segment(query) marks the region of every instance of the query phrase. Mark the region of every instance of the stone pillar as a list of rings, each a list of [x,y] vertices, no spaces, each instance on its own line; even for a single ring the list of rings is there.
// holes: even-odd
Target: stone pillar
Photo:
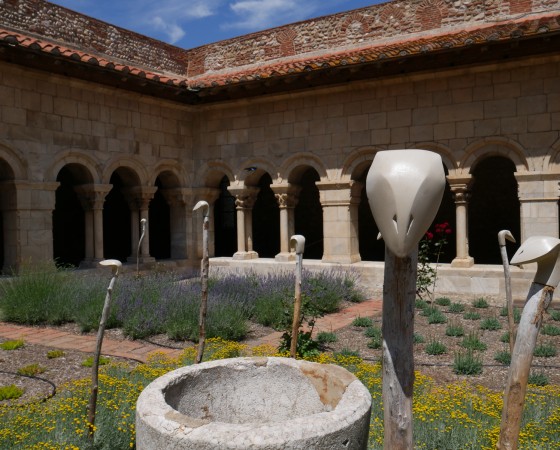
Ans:
[[[77,194],[85,214],[85,257],[80,266],[87,267],[95,267],[99,261],[103,260],[103,207],[106,195],[111,191],[113,185],[91,185],[83,185],[75,186],[74,190]]]
[[[56,182],[41,182],[13,181],[9,188],[12,192],[11,199],[4,212],[8,216],[10,224],[14,227],[5,230],[5,260],[4,269],[17,271],[22,263],[53,262],[52,215],[55,205],[55,192],[60,183]]]
[[[521,236],[514,236],[516,240],[520,243],[527,239],[528,237],[540,235],[558,237],[559,227],[558,207],[559,191],[558,174],[538,172],[525,173],[516,173],[515,177],[518,183],[518,189],[520,205],[520,228]]]
[[[128,262],[136,262],[137,258],[139,263],[151,263],[155,262],[155,258],[151,257],[149,253],[149,204],[158,188],[156,187],[145,187],[135,186],[137,187],[125,188],[123,191],[125,198],[128,202],[131,214],[131,243],[132,253],[127,259]],[[141,228],[140,220],[144,218],[147,220],[146,225],[145,234],[140,248],[138,253],[138,245],[140,236]]]
[[[316,182],[319,189],[321,203],[323,210],[323,224],[324,246],[323,262],[352,263],[360,261],[358,234],[358,210],[362,184],[356,181],[344,182],[329,182]]]
[[[471,267],[474,263],[474,259],[469,255],[468,236],[468,201],[470,196],[469,187],[472,178],[468,178],[461,183],[452,184],[450,179],[450,188],[453,195],[456,207],[456,256],[451,263],[452,267],[466,268]]]
[[[293,185],[286,185],[278,186],[272,185],[271,187],[279,204],[280,216],[280,253],[275,256],[275,261],[291,261],[295,260],[295,253],[290,252],[289,241],[292,235],[294,235],[295,222],[294,217],[294,210],[297,204],[299,192],[300,192],[301,188]]]
[[[250,186],[234,187],[231,186],[227,189],[236,197],[237,218],[238,248],[237,252],[233,255],[233,259],[241,259],[241,260],[258,258],[258,254],[253,250],[252,243],[252,209],[256,201],[259,188]]]

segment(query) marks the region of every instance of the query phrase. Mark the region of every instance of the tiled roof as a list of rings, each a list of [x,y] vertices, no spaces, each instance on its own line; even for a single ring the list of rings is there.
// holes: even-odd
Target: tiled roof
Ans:
[[[157,84],[194,90],[252,82],[339,67],[368,64],[369,63],[403,59],[407,57],[469,47],[555,34],[560,31],[560,12],[550,12],[530,15],[515,20],[499,21],[482,26],[479,24],[468,29],[440,29],[420,35],[410,35],[373,44],[345,48],[338,50],[295,55],[227,70],[208,72],[188,78],[141,68],[127,62],[91,52],[86,52],[38,37],[11,30],[0,28],[0,46],[9,46],[97,68],[137,78],[149,80]]]

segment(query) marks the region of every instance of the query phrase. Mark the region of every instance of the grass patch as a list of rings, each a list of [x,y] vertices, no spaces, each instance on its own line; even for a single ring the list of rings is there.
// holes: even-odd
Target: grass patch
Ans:
[[[430,355],[441,355],[446,353],[447,351],[447,347],[441,342],[437,340],[429,340],[431,341],[427,343],[425,348],[425,352]]]
[[[480,340],[478,334],[472,332],[465,336],[462,341],[461,346],[468,350],[475,351],[484,351],[487,349],[487,345]]]
[[[465,307],[463,304],[459,303],[451,303],[453,304],[449,305],[448,312],[453,313],[460,313],[464,312],[465,308]]]
[[[481,298],[476,299],[472,302],[472,306],[479,309],[487,309],[489,306],[489,304],[485,298],[481,297]]]
[[[466,320],[480,320],[481,316],[478,312],[473,311],[469,311],[464,313],[463,318]]]
[[[373,321],[371,318],[363,317],[356,317],[352,322],[352,326],[358,327],[362,327],[367,328],[365,327],[370,327],[373,325]]]
[[[554,336],[559,336],[560,334],[560,327],[550,324],[546,324],[541,328],[541,332],[543,335]]]
[[[413,343],[416,344],[424,343],[425,341],[424,337],[421,335],[417,333],[414,333],[413,336]]]
[[[533,355],[536,357],[553,357],[557,355],[557,351],[555,346],[551,344],[545,343],[544,343],[535,347]]]
[[[81,365],[84,367],[92,367],[94,358],[95,357],[91,356],[82,361]],[[110,360],[109,358],[102,356],[100,356],[99,362],[99,366],[101,366],[109,364]]]
[[[65,355],[64,351],[60,350],[51,350],[47,352],[47,358],[50,359],[55,359],[61,357]]]
[[[447,322],[447,318],[446,317],[440,310],[437,310],[428,316],[427,315],[427,320],[429,324],[442,324]]]
[[[450,306],[451,302],[451,300],[447,297],[440,297],[435,299],[435,303],[440,306]]]
[[[418,298],[415,301],[415,308],[421,310],[425,308],[428,304],[425,300]]]
[[[338,352],[335,352],[334,355],[336,357],[352,357],[359,358],[360,356],[359,351],[353,350],[350,349],[345,347]]]
[[[489,317],[481,321],[480,325],[480,329],[482,330],[486,330],[495,331],[501,329],[502,327],[499,321],[496,317]]]
[[[421,310],[423,311],[419,314],[426,317],[427,317],[433,314],[435,314],[439,312],[441,312],[437,306],[433,305],[427,305]]]
[[[456,337],[460,337],[464,336],[464,329],[462,325],[457,323],[452,323],[447,326],[445,333],[447,336]]]
[[[338,338],[336,334],[333,332],[328,332],[322,331],[317,334],[316,339],[320,344],[325,344],[337,342]]]
[[[369,341],[367,344],[368,348],[377,349],[381,348],[382,344],[382,331],[380,327],[376,326],[373,326],[366,328],[364,334],[371,339]]]
[[[30,376],[34,376],[45,372],[46,368],[35,363],[20,368],[16,371],[19,375]]]
[[[474,353],[472,350],[468,350],[465,352],[458,352],[454,354],[453,369],[454,373],[460,375],[477,375],[481,374],[483,369],[482,358]]]
[[[24,390],[12,384],[13,385],[4,386],[0,386],[0,401],[12,399],[16,399],[22,396],[24,392]]]
[[[10,351],[15,350],[24,346],[24,340],[20,339],[18,340],[9,340],[4,342],[0,344],[0,348],[3,350]]]
[[[513,310],[514,323],[519,323],[521,317],[521,313],[522,311],[518,308],[514,307]],[[508,315],[508,309],[507,307],[503,307],[500,311],[500,316],[505,317],[509,316]]]
[[[560,310],[550,310],[549,313],[550,317],[555,321],[560,321]]]
[[[501,363],[502,364],[509,366],[511,362],[511,355],[509,351],[500,351],[494,355],[494,360]]]
[[[508,331],[504,333],[503,333],[500,338],[500,341],[504,343],[509,343],[510,332]]]
[[[538,372],[540,373],[530,373],[529,377],[528,378],[528,384],[534,386],[547,386],[549,383],[549,381],[545,374]]]

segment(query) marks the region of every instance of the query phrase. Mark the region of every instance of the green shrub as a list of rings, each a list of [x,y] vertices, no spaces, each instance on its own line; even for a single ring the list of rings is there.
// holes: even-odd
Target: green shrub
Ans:
[[[437,306],[433,305],[428,305],[423,308],[421,313],[419,314],[426,317],[436,313],[441,312]]]
[[[510,332],[508,331],[504,333],[503,333],[500,338],[500,341],[504,343],[509,343]]]
[[[318,341],[312,338],[312,334],[310,330],[305,332],[300,330],[298,333],[298,339],[296,345],[296,355],[303,358],[308,358],[318,356],[320,353],[320,346]],[[292,333],[287,331],[283,333],[280,344],[278,348],[279,352],[289,352],[291,349]]]
[[[427,320],[429,324],[440,324],[448,322],[446,317],[441,311],[437,310],[438,311],[435,311],[427,317]]]
[[[364,332],[365,336],[372,338],[373,337],[377,337],[381,338],[382,336],[382,329],[378,326],[371,326],[366,328]]]
[[[551,344],[545,343],[541,344],[534,348],[534,353],[533,353],[535,357],[553,357],[557,355],[557,351],[555,346]]]
[[[16,371],[19,375],[30,376],[34,376],[38,374],[44,373],[46,370],[46,368],[35,363],[20,368]]]
[[[8,351],[15,350],[24,346],[24,341],[21,339],[17,340],[9,340],[4,342],[0,344],[0,349]]]
[[[485,309],[489,307],[489,303],[482,297],[477,299],[476,299],[472,302],[472,306],[476,308],[483,309]]]
[[[53,359],[61,357],[65,355],[64,351],[60,350],[51,350],[47,352],[47,358],[49,359]]]
[[[559,336],[560,334],[560,327],[550,324],[545,324],[541,329],[541,333],[544,335],[555,336]]]
[[[501,363],[502,364],[506,365],[510,365],[511,361],[511,355],[509,351],[500,351],[494,356],[494,360]]]
[[[415,308],[418,309],[424,309],[428,304],[426,301],[420,298],[417,298],[415,301]]]
[[[485,351],[487,349],[487,345],[480,340],[479,336],[476,333],[472,332],[463,338],[461,346],[469,350]]]
[[[549,313],[552,320],[556,321],[560,321],[560,310],[550,310]]]
[[[421,335],[417,333],[414,333],[413,336],[413,343],[416,344],[424,343],[425,341],[424,337]]]
[[[451,302],[451,300],[447,297],[438,297],[440,298],[436,298],[435,303],[440,306],[450,306]]]
[[[458,303],[451,303],[453,304],[449,305],[448,312],[455,313],[460,313],[464,312],[465,308],[466,307],[462,304]]]
[[[328,332],[322,331],[317,334],[316,339],[320,344],[324,344],[337,342],[338,338],[336,334],[332,332]]]
[[[529,385],[538,386],[547,386],[549,383],[549,381],[545,374],[541,373],[531,373],[528,378],[528,383]]]
[[[5,386],[1,386],[0,389],[0,401],[12,399],[16,399],[22,396],[24,392],[24,390],[12,384],[12,385]]]
[[[344,348],[338,352],[334,352],[334,356],[337,357],[360,357],[359,351],[353,350],[350,349],[345,347],[346,348]]]
[[[480,329],[493,331],[501,329],[502,327],[498,319],[494,317],[490,317],[483,320],[480,325]]]
[[[370,327],[373,325],[373,321],[371,318],[363,317],[356,317],[352,322],[352,326],[359,327]]]
[[[425,352],[430,355],[439,355],[444,354],[448,351],[447,350],[446,346],[441,342],[436,340],[429,340],[431,341],[427,343],[425,348]]]
[[[448,336],[457,337],[465,336],[464,335],[464,329],[462,325],[456,323],[452,323],[447,326],[445,334]]]
[[[463,318],[466,320],[479,320],[481,317],[482,316],[478,313],[473,311],[469,311],[464,313]]]
[[[82,361],[81,365],[84,367],[92,367],[94,358],[95,357],[91,356]],[[106,357],[102,356],[100,356],[99,362],[99,366],[105,365],[109,363],[110,359]]]
[[[454,354],[453,369],[454,373],[460,375],[477,375],[481,374],[483,369],[482,358],[479,356],[474,354],[473,350],[468,350],[465,352],[458,352]]]
[[[514,322],[518,324],[521,316],[521,310],[518,308],[514,307],[513,310],[513,312]],[[500,311],[500,316],[505,317],[509,316],[508,315],[508,309],[507,307],[503,307]]]

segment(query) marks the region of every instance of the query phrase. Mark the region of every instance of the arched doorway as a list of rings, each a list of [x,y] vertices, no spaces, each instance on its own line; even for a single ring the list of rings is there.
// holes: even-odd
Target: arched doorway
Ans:
[[[312,168],[302,168],[302,173],[300,179],[294,184],[298,184],[301,188],[298,201],[294,211],[295,223],[295,233],[302,235],[306,238],[304,257],[308,259],[321,259],[324,251],[323,236],[323,218],[322,207],[320,201],[319,191],[315,183],[321,179],[316,170]]]
[[[252,213],[253,235],[253,249],[258,253],[259,257],[273,258],[280,250],[280,214],[277,200],[270,186],[272,182],[270,175],[266,172],[258,181],[259,192]]]
[[[60,266],[78,266],[85,256],[85,216],[84,209],[74,187],[84,184],[91,183],[91,177],[83,166],[76,164],[70,164],[63,167],[58,174],[56,179],[60,184],[55,193],[55,208],[53,212],[53,256],[56,264]]]
[[[502,264],[497,238],[498,231],[505,229],[510,230],[515,237],[520,237],[520,203],[518,197],[518,188],[514,173],[516,168],[512,160],[499,156],[491,156],[478,163],[472,172],[473,178],[473,184],[471,190],[471,199],[469,203],[469,244],[470,254],[478,264]]]
[[[15,206],[16,202],[15,195],[15,187],[13,183],[14,177],[14,172],[8,163],[0,158],[0,269],[2,274],[10,273],[16,269],[18,238],[16,232],[16,215]]]
[[[227,189],[230,183],[228,176],[223,176],[219,184],[220,194],[214,205],[214,221],[215,243],[215,256],[226,256],[230,257],[236,252],[237,246],[236,207],[235,202],[235,198]]]

